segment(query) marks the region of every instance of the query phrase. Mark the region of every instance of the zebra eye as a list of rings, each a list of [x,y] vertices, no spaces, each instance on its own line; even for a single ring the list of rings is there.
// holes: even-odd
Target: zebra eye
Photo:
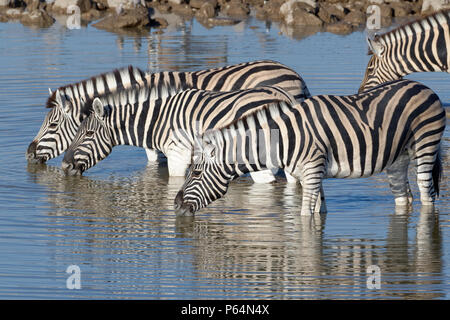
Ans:
[[[58,123],[57,122],[53,122],[49,124],[49,129],[56,129],[58,127]]]
[[[197,177],[201,175],[202,171],[200,170],[193,170],[192,172],[192,176]]]
[[[91,137],[94,135],[94,131],[90,130],[89,129],[86,133],[86,137],[90,138]]]

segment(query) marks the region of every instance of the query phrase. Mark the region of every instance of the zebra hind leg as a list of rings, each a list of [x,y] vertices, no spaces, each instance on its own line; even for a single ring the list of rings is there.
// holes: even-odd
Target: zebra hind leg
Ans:
[[[401,154],[395,162],[388,168],[386,170],[391,190],[394,195],[395,199],[395,204],[400,207],[409,206],[412,204],[413,198],[412,194],[408,180],[408,167],[410,160],[409,154],[406,150],[405,152]]]
[[[420,198],[422,205],[433,205],[435,200],[436,195],[439,191],[439,182],[442,171],[442,167],[440,158],[438,152],[432,153],[428,153],[422,157],[418,157],[416,166],[417,170],[417,181],[420,193]]]

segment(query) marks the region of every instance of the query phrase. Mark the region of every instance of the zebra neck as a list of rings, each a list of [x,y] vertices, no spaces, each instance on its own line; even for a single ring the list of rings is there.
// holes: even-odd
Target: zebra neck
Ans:
[[[111,112],[111,116],[109,120],[109,124],[111,133],[111,138],[115,145],[127,145],[147,148],[151,149],[155,148],[153,133],[156,121],[159,117],[160,111],[161,99],[151,100],[147,99],[141,103],[128,104],[113,108]]]
[[[272,130],[268,127],[263,128],[258,125],[248,125],[248,121],[252,121],[252,118],[246,118],[229,127],[220,130],[220,140],[216,138],[216,150],[221,150],[219,161],[225,165],[227,174],[236,177],[247,173],[275,168],[282,168],[283,164],[280,161],[279,153],[280,149],[279,132],[276,130]]]

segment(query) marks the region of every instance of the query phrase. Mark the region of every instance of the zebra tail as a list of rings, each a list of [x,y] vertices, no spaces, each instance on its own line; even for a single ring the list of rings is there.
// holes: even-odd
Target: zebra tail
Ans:
[[[441,155],[440,148],[437,153],[437,155],[432,171],[432,176],[434,189],[436,193],[436,196],[439,196],[439,192],[440,190],[439,186],[443,173],[443,169],[441,159]]]

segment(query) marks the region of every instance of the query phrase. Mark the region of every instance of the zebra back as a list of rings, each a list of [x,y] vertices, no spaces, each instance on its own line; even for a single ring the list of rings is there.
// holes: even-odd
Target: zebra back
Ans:
[[[296,100],[300,101],[311,96],[309,91],[303,79],[293,70],[278,62],[269,60],[256,61],[248,62],[217,68],[201,70],[189,72],[164,72],[146,75],[151,86],[168,85],[172,87],[185,89],[190,88],[213,91],[233,91],[254,88],[264,86],[278,86],[291,94]]]

